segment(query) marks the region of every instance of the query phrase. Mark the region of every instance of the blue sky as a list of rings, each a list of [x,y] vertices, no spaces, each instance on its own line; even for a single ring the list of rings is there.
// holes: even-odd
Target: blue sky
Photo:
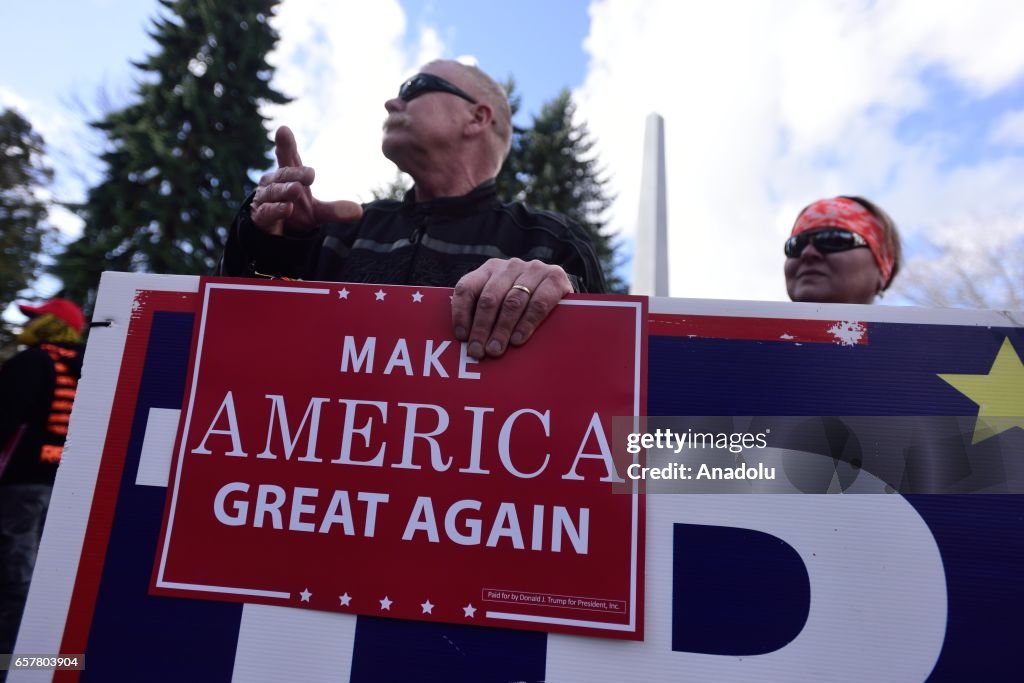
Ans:
[[[0,104],[19,105],[42,117],[39,127],[55,126],[58,117],[83,118],[75,103],[79,99],[92,107],[103,89],[116,104],[131,97],[135,74],[130,60],[138,60],[153,50],[153,41],[145,34],[160,5],[154,0],[83,0],[71,4],[60,0],[40,0],[20,6],[18,12],[0,22],[0,60],[21,68],[8,68],[0,78]],[[403,43],[413,52],[422,30],[428,26],[436,30],[445,47],[442,57],[471,55],[499,80],[514,77],[523,100],[521,118],[526,121],[562,89],[580,84],[586,72],[586,56],[581,47],[588,27],[586,0],[564,0],[556,3],[528,0],[517,3],[517,12],[532,17],[529,22],[515,24],[514,30],[495,32],[496,13],[488,4],[463,0],[441,1],[411,0],[401,3],[408,25]],[[48,49],[40,50],[40,41],[45,38]],[[536,47],[524,50],[527,42]]]
[[[999,247],[1024,234],[1024,52],[1024,3],[1007,1],[888,0],[884,3],[819,0],[696,2],[661,0],[566,0],[509,4],[429,0],[284,0],[275,22],[283,38],[275,55],[276,85],[297,101],[268,111],[275,125],[287,122],[295,131],[305,161],[318,169],[317,196],[361,199],[393,177],[394,168],[380,157],[376,134],[383,116],[382,102],[418,64],[436,57],[471,57],[499,80],[514,75],[528,115],[568,86],[595,138],[617,200],[607,218],[628,245],[635,229],[644,119],[653,110],[666,118],[672,296],[783,300],[781,244],[799,208],[824,195],[861,194],[876,200],[894,216],[910,248],[911,264],[942,273],[950,255],[920,247],[924,242]],[[91,104],[102,86],[116,104],[131,96],[133,72],[128,60],[141,58],[152,45],[144,30],[158,5],[151,0],[38,0],[21,5],[0,24],[0,105],[18,106],[47,138],[59,176],[55,191],[60,199],[80,198],[95,163],[87,152],[97,144],[70,103],[75,98]],[[987,267],[981,251],[956,261],[968,271]],[[73,235],[75,218],[57,212],[52,220]]]
[[[442,39],[450,48],[447,56],[473,55],[491,75],[502,81],[512,75],[523,98],[523,112],[536,113],[545,102],[553,98],[563,88],[572,88],[581,84],[586,74],[587,59],[582,47],[589,25],[586,0],[529,0],[506,5],[508,13],[495,13],[494,3],[465,0],[433,2],[419,0],[402,2],[412,23],[438,27]],[[521,20],[517,16],[530,17]]]

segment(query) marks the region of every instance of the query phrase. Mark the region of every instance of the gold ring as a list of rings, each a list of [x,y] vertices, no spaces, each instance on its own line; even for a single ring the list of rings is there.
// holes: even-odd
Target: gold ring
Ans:
[[[517,283],[517,284],[512,285],[511,289],[515,289],[525,292],[528,297],[533,295],[532,294],[531,290],[526,286],[522,284]]]

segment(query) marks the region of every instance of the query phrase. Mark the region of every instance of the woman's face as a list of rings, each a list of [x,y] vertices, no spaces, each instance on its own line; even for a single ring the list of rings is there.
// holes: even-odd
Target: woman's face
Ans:
[[[871,304],[883,283],[881,274],[869,248],[861,247],[838,252],[823,253],[817,250],[813,243],[808,243],[798,257],[787,258],[784,266],[788,295],[792,301],[823,303],[850,303]]]

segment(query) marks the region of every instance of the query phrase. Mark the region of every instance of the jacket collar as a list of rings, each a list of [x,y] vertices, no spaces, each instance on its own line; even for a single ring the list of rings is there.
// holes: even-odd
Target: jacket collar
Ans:
[[[446,215],[456,216],[472,213],[494,202],[496,198],[496,185],[494,179],[489,179],[464,195],[455,197],[445,197],[423,202],[415,202],[415,187],[406,192],[403,199],[403,204],[405,208],[413,210],[417,213],[430,214],[437,216]]]

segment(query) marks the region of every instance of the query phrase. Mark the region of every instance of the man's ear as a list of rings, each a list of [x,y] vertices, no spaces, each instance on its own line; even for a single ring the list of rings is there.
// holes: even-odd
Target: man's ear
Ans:
[[[471,137],[482,134],[488,130],[492,125],[493,121],[493,110],[488,104],[482,103],[477,103],[472,110],[472,117],[467,123],[464,129],[466,135]]]

